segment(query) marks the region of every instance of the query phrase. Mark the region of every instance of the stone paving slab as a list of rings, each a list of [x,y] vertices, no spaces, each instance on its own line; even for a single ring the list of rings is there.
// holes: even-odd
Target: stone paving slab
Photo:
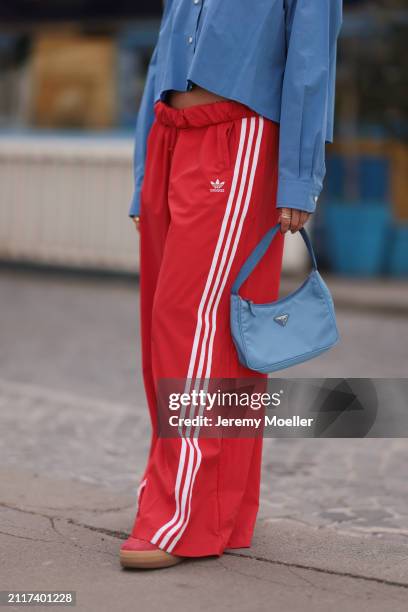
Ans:
[[[408,481],[406,477],[406,466],[408,462],[408,439],[266,439],[264,449],[260,517],[267,519],[287,519],[307,524],[314,527],[329,527],[349,533],[366,534],[395,541],[408,539]],[[72,480],[101,486],[134,500],[148,450],[149,428],[146,412],[130,406],[96,401],[35,387],[0,380],[0,429],[8,432],[0,447],[0,462],[2,466],[21,467],[57,479]]]
[[[123,533],[116,531],[119,515],[113,510],[111,493],[100,487],[78,483],[66,483],[32,474],[24,470],[4,470],[0,473],[1,491],[0,522],[0,561],[2,569],[2,590],[75,590],[77,594],[77,609],[84,611],[126,610],[137,602],[137,609],[156,610],[175,602],[178,610],[262,610],[325,611],[335,603],[337,610],[381,612],[388,608],[396,612],[405,610],[408,586],[407,545],[384,544],[371,538],[365,540],[339,535],[328,530],[315,531],[303,525],[296,525],[289,521],[259,522],[252,549],[225,554],[220,558],[192,560],[163,572],[135,572],[120,569],[117,555]],[[91,524],[99,521],[103,515],[112,529]],[[125,498],[115,500],[123,504]]]
[[[408,538],[401,538],[395,541],[336,529],[332,526],[314,527],[307,523],[292,519],[270,518],[261,518],[257,527],[252,548],[231,553],[302,567],[369,578],[408,585]],[[133,521],[136,504],[134,497],[112,492],[105,487],[45,477],[26,470],[1,468],[0,472],[1,494],[1,530],[9,532],[8,522],[12,525],[15,514],[31,515],[52,523],[60,520],[76,527],[84,528],[117,538],[119,542],[129,535]],[[30,531],[12,532],[16,536],[29,538],[34,536]]]

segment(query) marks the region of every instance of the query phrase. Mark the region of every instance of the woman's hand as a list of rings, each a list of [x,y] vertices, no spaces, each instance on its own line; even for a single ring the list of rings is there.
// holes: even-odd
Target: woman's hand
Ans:
[[[136,215],[138,216],[133,216],[132,219],[134,223],[137,230],[140,231],[140,216]]]
[[[293,233],[300,230],[304,225],[311,215],[312,214],[302,210],[292,208],[280,208],[281,212],[278,221],[281,225],[280,231],[284,234],[289,230]]]

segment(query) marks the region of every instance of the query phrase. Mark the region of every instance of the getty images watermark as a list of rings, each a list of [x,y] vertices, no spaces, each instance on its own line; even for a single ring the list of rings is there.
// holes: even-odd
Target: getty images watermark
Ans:
[[[159,436],[164,438],[187,437],[211,438],[288,437],[408,437],[408,379],[367,379],[360,378],[294,379],[250,377],[238,379],[163,379],[159,381],[157,399]]]
[[[276,414],[266,414],[264,409],[280,407],[282,390],[274,393],[254,391],[249,392],[243,389],[224,391],[220,389],[210,392],[203,389],[193,389],[191,391],[182,393],[174,392],[169,394],[168,409],[178,414],[169,414],[168,420],[170,427],[185,428],[226,428],[246,427],[260,430],[264,426],[306,426],[310,427],[314,421],[313,417],[305,418],[295,415],[286,418],[280,417]],[[188,408],[189,416],[185,416]]]

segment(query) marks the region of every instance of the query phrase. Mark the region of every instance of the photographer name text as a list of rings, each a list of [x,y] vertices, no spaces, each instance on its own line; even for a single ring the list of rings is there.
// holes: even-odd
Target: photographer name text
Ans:
[[[185,418],[174,415],[169,418],[169,423],[171,427],[247,427],[258,429],[263,425],[266,427],[311,427],[315,418],[306,418],[295,415],[284,418],[275,416],[268,416],[266,415],[262,418],[257,417],[241,418],[229,418],[218,416],[216,420],[211,417],[201,415],[191,418]]]

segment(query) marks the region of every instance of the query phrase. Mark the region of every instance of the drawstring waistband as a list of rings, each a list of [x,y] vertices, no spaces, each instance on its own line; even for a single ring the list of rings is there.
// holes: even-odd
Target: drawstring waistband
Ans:
[[[259,114],[240,102],[229,100],[224,100],[208,103],[196,105],[181,109],[173,108],[160,100],[155,103],[154,110],[155,116],[160,123],[178,128],[201,127],[221,123],[246,117],[256,116]]]

